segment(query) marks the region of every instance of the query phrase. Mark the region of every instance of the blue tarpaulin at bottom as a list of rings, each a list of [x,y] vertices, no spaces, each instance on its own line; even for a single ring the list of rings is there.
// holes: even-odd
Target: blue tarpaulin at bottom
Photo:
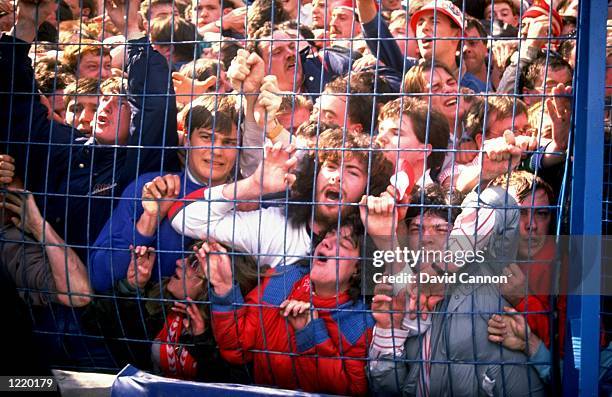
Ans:
[[[327,396],[320,394],[313,394],[282,389],[278,389],[248,385],[212,383],[203,383],[186,381],[162,377],[150,374],[131,365],[127,365],[124,369],[119,372],[112,386],[111,393],[111,397],[140,396],[167,396],[171,395],[175,397],[190,396],[196,395],[203,396],[213,395],[236,396],[269,396],[273,395],[284,396]]]

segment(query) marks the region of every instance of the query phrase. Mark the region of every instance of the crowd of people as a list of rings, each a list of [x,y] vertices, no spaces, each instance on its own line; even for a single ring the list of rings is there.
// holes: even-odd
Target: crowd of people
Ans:
[[[253,384],[330,394],[475,395],[549,395],[560,387],[558,358],[564,357],[568,257],[554,237],[563,228],[570,157],[572,90],[576,52],[577,0],[381,0],[105,0],[0,0],[0,167],[2,227],[0,257],[3,281],[16,291],[18,319],[33,323],[34,339],[44,346],[47,364],[110,370],[130,364],[169,377],[197,381]],[[443,259],[406,261],[388,253],[447,252]],[[386,257],[381,267],[372,260]]]

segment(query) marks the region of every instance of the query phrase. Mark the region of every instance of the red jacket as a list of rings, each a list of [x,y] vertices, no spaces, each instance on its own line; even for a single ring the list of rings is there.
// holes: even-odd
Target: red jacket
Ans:
[[[519,266],[525,275],[527,280],[529,289],[532,293],[522,299],[520,303],[515,307],[518,312],[535,313],[526,315],[527,322],[532,331],[544,342],[547,347],[550,347],[550,325],[549,318],[551,310],[550,303],[551,286],[554,267],[553,269],[556,253],[556,243],[552,238],[548,238],[543,248],[527,262],[519,264]],[[564,256],[560,272],[560,282],[561,292],[557,299],[557,308],[559,315],[559,345],[561,354],[563,354],[563,344],[565,327],[566,311],[566,275],[568,267]]]
[[[213,331],[223,358],[233,364],[240,364],[254,360],[255,382],[290,389],[337,394],[360,395],[368,393],[365,368],[372,328],[375,322],[362,302],[353,302],[345,292],[334,298],[324,299],[310,293],[309,268],[305,265],[279,266],[270,270],[259,287],[250,292],[244,301],[238,287],[234,286],[226,296],[221,297],[211,293]],[[300,331],[295,332],[290,324],[280,314],[279,306],[285,299],[311,300],[319,316]]]

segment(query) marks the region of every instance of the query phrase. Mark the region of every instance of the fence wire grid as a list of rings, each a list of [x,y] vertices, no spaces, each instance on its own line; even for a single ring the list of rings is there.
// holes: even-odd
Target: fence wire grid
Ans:
[[[590,55],[579,44],[586,25],[579,11],[596,9],[573,0],[431,0],[246,0],[0,0],[0,92],[1,272],[14,355],[13,375],[44,374],[55,368],[115,373],[127,364],[173,379],[258,385],[316,393],[348,395],[571,395],[567,384],[579,385],[585,394],[587,362],[597,360],[600,394],[611,394],[609,239],[574,232],[574,189],[584,178],[572,165],[588,155],[574,148],[581,97],[576,94],[579,56]],[[579,352],[574,320],[582,294],[601,296],[599,335],[600,360]],[[603,198],[580,205],[602,211],[602,236],[610,228],[610,104],[612,45],[607,41],[605,75]],[[601,285],[589,292],[575,272],[576,245],[602,247]],[[582,378],[566,369],[582,367]]]

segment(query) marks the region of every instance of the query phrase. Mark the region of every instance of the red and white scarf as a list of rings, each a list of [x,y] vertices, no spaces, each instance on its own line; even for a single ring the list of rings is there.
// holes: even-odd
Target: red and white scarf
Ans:
[[[184,346],[178,344],[179,339],[183,331],[183,315],[176,313],[169,313],[167,317],[167,322],[156,337],[156,340],[162,342],[159,347],[160,368],[164,376],[179,379],[195,379],[197,372],[197,363]]]

